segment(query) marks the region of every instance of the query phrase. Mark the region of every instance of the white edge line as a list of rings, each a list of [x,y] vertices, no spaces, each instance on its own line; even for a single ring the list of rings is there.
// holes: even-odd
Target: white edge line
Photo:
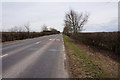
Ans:
[[[64,44],[63,35],[62,36],[63,47],[64,55],[64,61],[67,61],[67,56],[66,55],[65,48]],[[67,78],[69,78],[69,74],[67,69],[64,71],[66,71],[65,74]]]
[[[62,38],[63,46],[63,51],[65,52],[64,40],[63,41],[63,36],[62,34]],[[66,53],[65,53],[64,54],[64,60],[66,60]]]
[[[1,58],[7,56],[9,54],[5,54],[5,55],[0,56]]]

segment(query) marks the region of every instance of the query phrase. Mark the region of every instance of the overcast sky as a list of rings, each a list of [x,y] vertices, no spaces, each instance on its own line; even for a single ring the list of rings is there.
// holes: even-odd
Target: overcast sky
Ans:
[[[45,24],[49,27],[53,27],[61,31],[63,30],[64,25],[64,21],[65,13],[66,13],[71,9],[75,10],[76,12],[81,13],[81,12],[86,13],[86,12],[90,14],[90,16],[88,22],[84,27],[86,32],[92,32],[109,31],[117,31],[118,29],[118,3],[116,2],[109,2],[111,3],[105,2],[3,2],[2,5],[2,19],[3,29],[7,29],[11,27],[19,25],[23,25],[29,22],[30,24],[31,31],[40,31],[43,24]]]

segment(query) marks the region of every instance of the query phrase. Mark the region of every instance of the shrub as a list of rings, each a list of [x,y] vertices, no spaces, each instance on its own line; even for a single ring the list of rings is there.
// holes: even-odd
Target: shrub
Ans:
[[[30,38],[38,37],[46,35],[59,34],[61,32],[57,31],[59,32],[54,32],[54,33],[51,31],[48,31],[44,32],[29,32],[29,35],[28,32],[2,32],[2,42],[10,41],[19,40]]]
[[[80,42],[81,43],[83,43],[87,45],[94,46],[100,49],[103,49],[108,50],[114,52],[118,54],[120,51],[120,42],[119,44],[120,38],[120,32],[97,32],[95,33],[79,33],[72,35],[72,38]]]

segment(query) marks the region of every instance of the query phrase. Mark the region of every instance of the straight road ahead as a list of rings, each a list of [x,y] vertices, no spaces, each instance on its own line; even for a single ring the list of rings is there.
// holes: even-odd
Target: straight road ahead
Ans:
[[[54,35],[46,36],[42,37],[28,40],[13,42],[14,43],[3,44],[2,47],[2,71],[2,77],[5,78],[65,78],[67,77],[67,73],[65,69],[64,63],[65,59],[65,54],[63,44],[64,46],[62,36],[61,34],[56,34],[58,35]]]

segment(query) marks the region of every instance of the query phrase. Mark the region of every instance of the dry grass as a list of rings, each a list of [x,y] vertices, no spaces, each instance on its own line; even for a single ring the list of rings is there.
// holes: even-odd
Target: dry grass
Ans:
[[[79,48],[80,49],[83,51],[84,51],[85,55],[87,55],[89,58],[90,59],[96,64],[101,67],[104,71],[104,72],[110,76],[110,78],[114,78],[118,77],[119,71],[118,72],[119,67],[118,56],[117,56],[113,53],[107,51],[95,49],[96,48],[91,48],[83,44],[80,44],[76,43],[76,44]]]

